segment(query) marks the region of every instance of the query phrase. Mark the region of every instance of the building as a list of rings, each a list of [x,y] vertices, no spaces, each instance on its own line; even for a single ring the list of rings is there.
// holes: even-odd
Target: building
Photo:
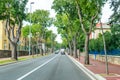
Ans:
[[[11,46],[6,33],[5,28],[5,22],[2,20],[0,20],[0,50],[11,50]],[[16,34],[17,28],[17,26],[15,29],[15,33],[13,34]]]
[[[99,37],[99,34],[102,34],[101,24],[99,22],[98,24],[97,22],[96,27],[95,29],[93,33],[92,31],[89,37],[91,39],[95,39]],[[106,23],[102,23],[103,32],[110,31],[110,25]]]
[[[1,20],[0,23],[0,50],[10,50],[10,44],[7,38],[7,36],[5,30],[5,26],[4,21]]]

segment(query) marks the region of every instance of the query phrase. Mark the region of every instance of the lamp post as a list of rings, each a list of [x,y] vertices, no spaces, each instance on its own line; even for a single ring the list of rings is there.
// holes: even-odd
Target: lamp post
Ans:
[[[32,37],[31,30],[31,14],[32,8],[32,4],[34,4],[34,2],[31,2],[30,5],[30,21],[29,34],[29,56],[31,53],[31,35]]]

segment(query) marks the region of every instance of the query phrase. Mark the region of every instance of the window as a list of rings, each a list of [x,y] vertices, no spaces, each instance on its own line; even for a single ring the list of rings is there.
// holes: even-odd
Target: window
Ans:
[[[7,48],[6,40],[4,40],[4,50],[8,49]]]

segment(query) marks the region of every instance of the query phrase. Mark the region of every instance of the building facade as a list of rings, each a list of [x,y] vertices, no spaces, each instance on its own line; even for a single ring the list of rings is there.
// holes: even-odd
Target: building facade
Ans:
[[[11,49],[9,41],[7,37],[7,35],[5,29],[5,25],[4,21],[1,20],[0,23],[0,50],[10,50]]]
[[[97,22],[96,27],[95,29],[93,33],[92,31],[89,38],[91,39],[95,39],[99,37],[99,34],[102,34],[101,24],[99,22],[98,24]],[[110,31],[110,25],[106,23],[102,23],[103,32]]]
[[[5,21],[1,20],[0,21],[0,50],[11,50],[11,46],[7,36],[7,34],[5,30]],[[16,35],[17,29],[17,25],[14,30],[14,34]]]

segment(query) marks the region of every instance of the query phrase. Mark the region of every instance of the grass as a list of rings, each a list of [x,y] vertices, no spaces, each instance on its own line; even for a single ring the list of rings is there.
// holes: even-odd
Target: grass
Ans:
[[[19,56],[18,61],[23,61],[30,59],[41,57],[41,55],[35,55],[33,56],[26,56],[20,57]],[[4,59],[6,60],[0,60],[0,65],[3,65],[11,63],[18,62],[15,60],[13,60],[9,58]]]
[[[17,62],[15,60],[7,59],[8,60],[4,60],[0,61],[0,65],[9,64],[7,63]]]
[[[100,74],[98,74],[104,77],[108,77],[109,75],[109,77],[116,76],[118,75],[114,73],[109,73],[108,75],[104,73]]]
[[[18,58],[18,61],[22,61],[27,60],[31,58],[31,56],[27,56],[29,57],[22,57]]]

